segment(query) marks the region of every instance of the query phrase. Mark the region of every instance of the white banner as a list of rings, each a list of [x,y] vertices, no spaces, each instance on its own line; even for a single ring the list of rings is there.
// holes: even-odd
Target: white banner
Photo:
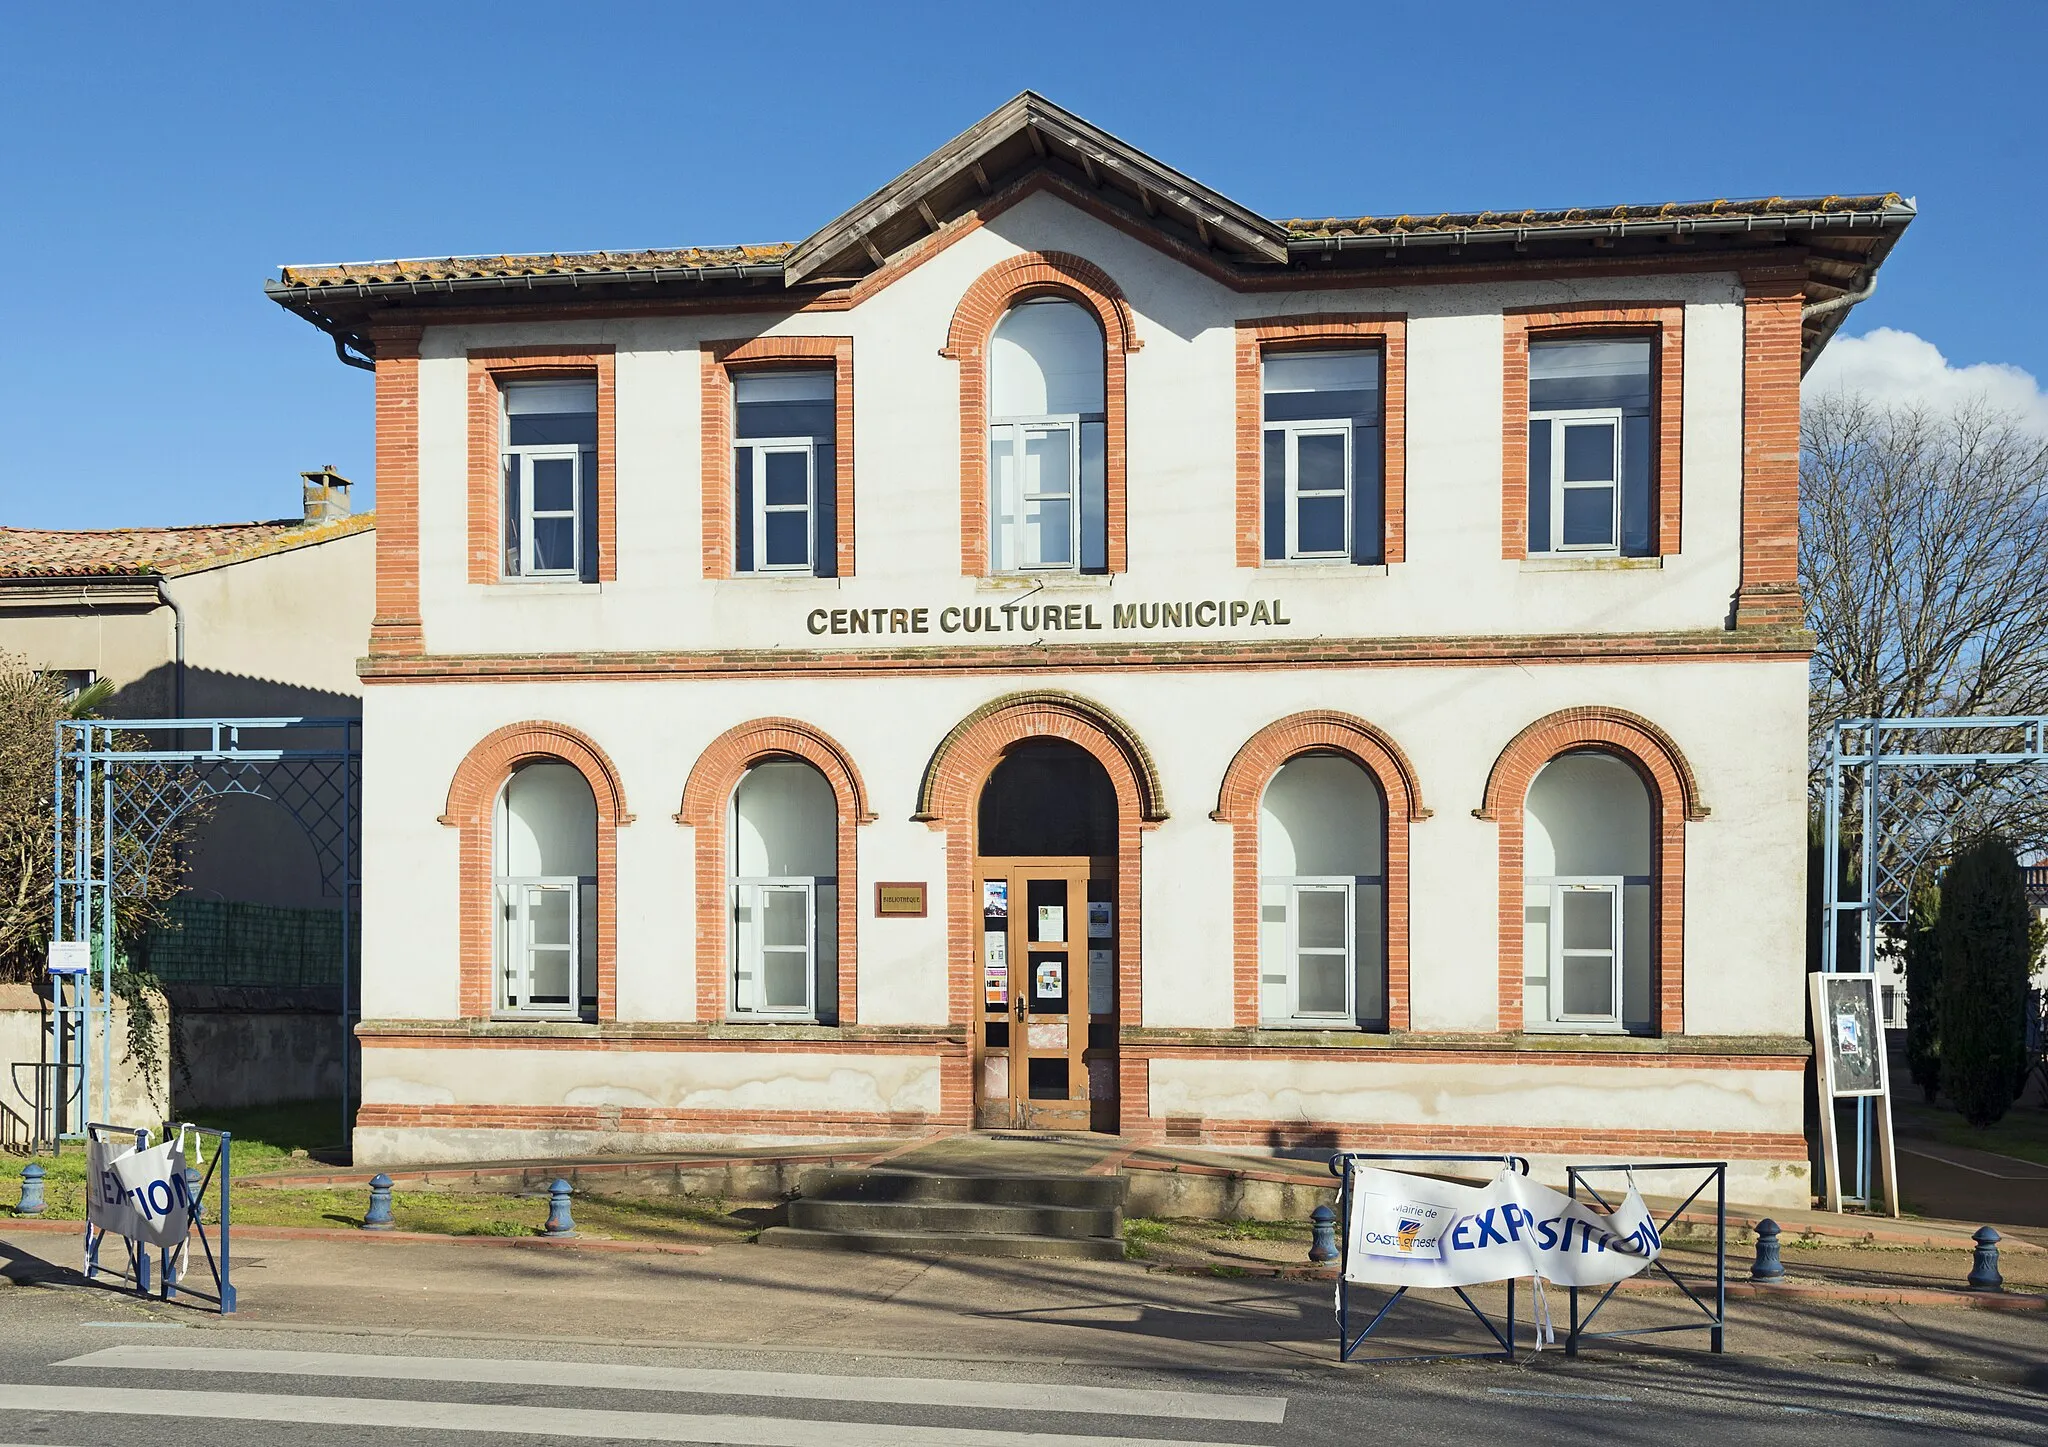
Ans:
[[[1350,1282],[1382,1286],[1455,1287],[1533,1276],[1563,1286],[1600,1286],[1628,1278],[1644,1270],[1662,1251],[1656,1223],[1633,1186],[1612,1215],[1602,1214],[1524,1176],[1508,1171],[1487,1186],[1466,1186],[1353,1163],[1345,1277]]]
[[[184,1243],[190,1224],[190,1194],[184,1176],[185,1156],[175,1141],[142,1150],[127,1142],[94,1140],[88,1146],[89,1185],[87,1212],[88,1222],[118,1236],[161,1247],[178,1247]]]

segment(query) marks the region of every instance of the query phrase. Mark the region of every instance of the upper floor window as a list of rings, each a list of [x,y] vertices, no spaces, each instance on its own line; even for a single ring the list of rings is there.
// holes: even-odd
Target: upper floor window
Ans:
[[[1654,466],[1652,444],[1652,343],[1645,339],[1532,343],[1529,348],[1528,546],[1530,553],[1647,556],[1654,552]]]
[[[1633,766],[1615,755],[1595,750],[1575,750],[1550,761],[1531,784],[1525,807],[1525,1027],[1648,1032],[1652,1027],[1652,958],[1653,812],[1647,787]]]
[[[596,381],[507,382],[503,387],[502,468],[505,499],[504,578],[594,582],[597,578],[597,535],[596,516],[598,412]]]
[[[517,769],[501,790],[494,818],[495,893],[497,908],[498,1010],[505,1013],[594,1019],[597,993],[597,812],[592,790],[580,771],[565,762],[534,762]]]
[[[1104,334],[1096,317],[1075,302],[1049,298],[1020,303],[1005,315],[993,332],[989,358],[990,554],[995,572],[1107,572],[1105,369]]]
[[[751,767],[734,792],[731,813],[733,944],[731,1011],[736,1016],[790,1020],[829,1020],[837,1011],[837,807],[832,787],[815,767],[796,760],[775,760]]]
[[[1267,355],[1261,365],[1263,449],[1263,558],[1270,562],[1326,562],[1372,564],[1384,562],[1381,352],[1362,349]]]
[[[1383,1028],[1385,1017],[1385,803],[1376,781],[1353,760],[1331,752],[1296,756],[1277,771],[1265,789],[1259,810],[1259,902],[1260,1017],[1268,1027]]]
[[[735,571],[742,574],[787,574],[826,577],[836,576],[835,374],[827,367],[790,371],[737,371],[733,378]]]

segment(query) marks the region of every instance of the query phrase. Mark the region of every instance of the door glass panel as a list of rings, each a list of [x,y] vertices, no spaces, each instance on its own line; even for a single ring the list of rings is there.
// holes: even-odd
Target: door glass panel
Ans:
[[[1610,487],[1571,487],[1563,491],[1562,541],[1567,546],[1611,546],[1614,540],[1614,490]]]
[[[1608,889],[1584,890],[1566,888],[1562,893],[1563,947],[1567,950],[1611,950],[1613,943],[1613,893]]]
[[[1604,955],[1566,955],[1561,962],[1563,990],[1562,1014],[1576,1018],[1605,1018],[1615,1015],[1611,957]]]
[[[1071,500],[1064,498],[1029,500],[1025,501],[1026,566],[1068,566],[1072,561]]]
[[[805,453],[793,451],[772,451],[765,454],[765,504],[769,506],[802,506],[808,503],[808,458]]]
[[[1342,491],[1345,485],[1346,438],[1340,434],[1309,434],[1298,438],[1297,487],[1299,492]]]
[[[1066,880],[1028,880],[1026,895],[1029,912],[1027,917],[1028,939],[1032,942],[1064,942],[1069,938],[1067,917],[1068,891]]]
[[[1064,428],[1054,429],[1026,429],[1024,436],[1026,460],[1026,493],[1070,495],[1072,491],[1071,434]]]
[[[1576,424],[1565,427],[1565,439],[1563,480],[1567,482],[1609,482],[1614,481],[1615,429],[1612,424]]]
[[[1069,1098],[1068,1080],[1070,1063],[1065,1056],[1033,1056],[1028,1062],[1029,1098],[1037,1100],[1065,1100]]]
[[[528,892],[529,940],[536,946],[567,947],[570,941],[571,896],[566,888],[537,888]]]
[[[576,567],[574,519],[569,517],[536,517],[533,522],[535,570],[542,572],[565,572]]]
[[[533,462],[533,504],[535,512],[570,512],[574,510],[575,486],[575,463],[571,458],[535,458]]]

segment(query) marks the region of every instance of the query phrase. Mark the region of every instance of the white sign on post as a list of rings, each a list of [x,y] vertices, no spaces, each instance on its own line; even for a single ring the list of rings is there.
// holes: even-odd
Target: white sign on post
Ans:
[[[185,1155],[176,1140],[143,1149],[121,1142],[94,1139],[88,1143],[89,1184],[87,1218],[91,1225],[131,1240],[165,1248],[177,1248],[185,1242],[191,1223],[191,1197],[185,1177]]]
[[[1415,1175],[1352,1164],[1345,1276],[1349,1282],[1390,1287],[1459,1287],[1531,1276],[1568,1287],[1605,1286],[1643,1272],[1661,1253],[1661,1238],[1654,1220],[1632,1184],[1616,1211],[1606,1216],[1522,1175],[1507,1171],[1487,1186],[1464,1186]]]
[[[87,941],[53,941],[48,944],[46,964],[48,972],[53,975],[81,975],[87,973],[90,967],[90,947]]]

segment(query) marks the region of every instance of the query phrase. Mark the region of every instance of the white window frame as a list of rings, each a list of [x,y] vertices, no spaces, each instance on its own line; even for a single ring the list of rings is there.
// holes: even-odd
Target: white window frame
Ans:
[[[991,494],[991,525],[995,572],[1008,574],[1080,572],[1082,561],[1081,510],[1081,435],[1083,422],[1102,420],[1085,414],[1056,414],[1033,417],[1006,418],[991,424],[988,438]],[[1064,498],[1068,513],[1068,562],[1053,563],[1021,561],[1025,543],[1030,534],[1026,517],[1026,504]],[[1025,435],[1033,431],[1047,433],[1065,431],[1068,451],[1068,484],[1066,492],[1027,492],[1025,485]],[[1011,464],[1006,479],[996,460],[999,441],[1009,449]]]
[[[749,573],[809,576],[815,574],[817,546],[815,509],[818,483],[814,439],[808,437],[741,439],[734,446],[752,453],[750,466],[754,563]],[[805,499],[801,505],[783,504],[769,505],[766,500],[766,457],[779,453],[801,453],[805,460]],[[765,561],[767,548],[766,519],[770,513],[798,512],[803,512],[805,557],[802,563],[770,565]]]
[[[836,877],[772,876],[734,878],[731,891],[732,955],[729,1011],[734,1018],[809,1023],[817,1020],[818,920],[818,888],[824,886],[836,888]],[[762,937],[763,896],[772,892],[800,892],[805,900],[805,942],[801,948],[804,960],[804,999],[800,1007],[769,1008],[761,1001],[768,953],[792,953],[792,946],[766,947]]]
[[[520,557],[518,573],[504,575],[511,580],[534,579],[550,581],[580,578],[584,544],[583,532],[584,450],[575,444],[537,444],[506,447],[505,457],[518,471]],[[570,563],[566,568],[542,569],[535,567],[534,524],[537,518],[557,518],[565,516],[570,520],[572,541]],[[572,494],[569,510],[538,510],[535,505],[534,462],[568,459],[572,469]]]
[[[1625,434],[1623,410],[1618,408],[1595,408],[1532,413],[1531,422],[1546,425],[1550,431],[1550,525],[1549,552],[1558,554],[1620,556],[1622,549],[1622,513],[1624,486]],[[1565,433],[1574,426],[1605,425],[1611,428],[1613,443],[1612,481],[1605,483],[1565,483]],[[1602,544],[1567,544],[1564,539],[1564,503],[1567,490],[1590,490],[1606,486],[1611,492],[1610,542]]]
[[[500,876],[495,880],[499,953],[496,1010],[501,1014],[560,1019],[579,1019],[582,1013],[582,897],[584,888],[596,884],[592,876]],[[535,945],[531,938],[530,918],[533,896],[540,891],[566,890],[570,900],[568,946]],[[535,1006],[531,1002],[535,953],[567,953],[568,999],[564,1005]]]
[[[1359,1029],[1357,1017],[1357,908],[1359,887],[1384,887],[1384,876],[1274,876],[1260,878],[1261,910],[1266,890],[1284,889],[1286,914],[1285,957],[1278,977],[1269,970],[1272,962],[1261,958],[1261,984],[1285,985],[1286,1014],[1261,1019],[1261,1028]],[[1345,940],[1342,947],[1345,1004],[1341,1013],[1305,1012],[1300,1003],[1300,912],[1297,901],[1304,891],[1344,893]],[[1306,947],[1313,953],[1335,954],[1329,946]]]
[[[1281,433],[1285,438],[1284,466],[1285,514],[1284,561],[1320,563],[1351,560],[1354,521],[1355,440],[1352,420],[1343,419],[1301,420],[1264,425],[1266,434]],[[1300,485],[1299,450],[1301,437],[1339,435],[1344,439],[1343,481],[1339,490],[1317,489],[1304,493]],[[1299,544],[1300,503],[1304,495],[1315,499],[1340,494],[1344,503],[1340,546],[1334,550],[1306,551]]]

